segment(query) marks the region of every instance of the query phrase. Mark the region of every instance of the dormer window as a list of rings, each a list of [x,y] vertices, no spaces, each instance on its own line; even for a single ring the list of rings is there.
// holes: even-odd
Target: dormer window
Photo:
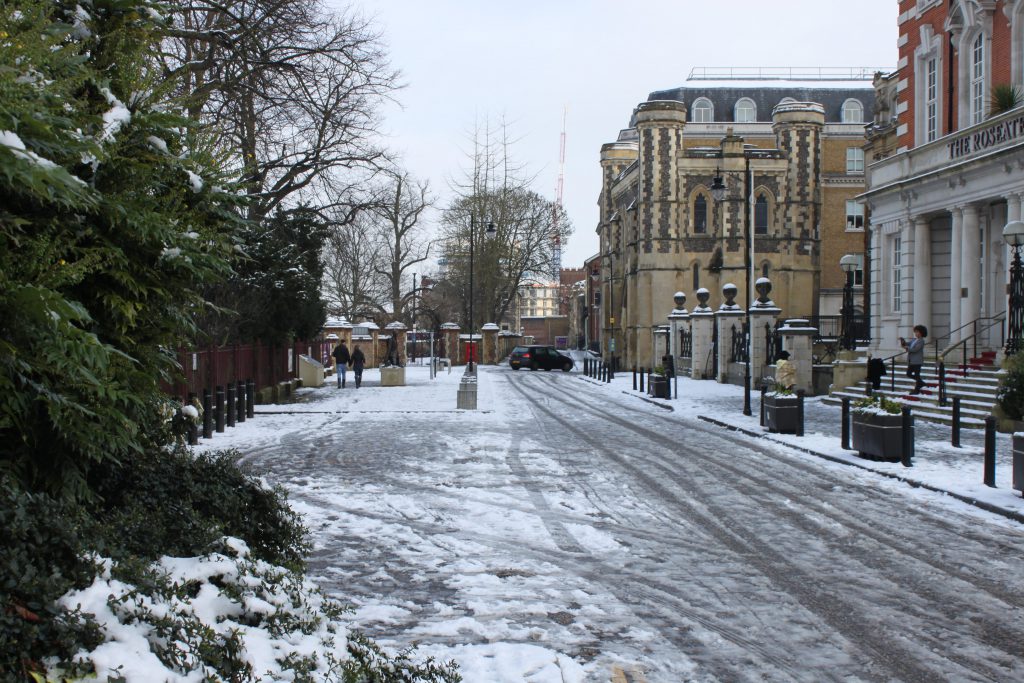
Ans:
[[[749,123],[756,122],[756,104],[749,98],[743,98],[737,101],[734,110],[734,120],[738,123]]]
[[[696,100],[693,105],[691,114],[692,122],[699,123],[709,123],[713,121],[714,113],[713,103],[707,98],[701,97]]]
[[[846,100],[843,105],[841,115],[841,121],[844,123],[863,123],[864,108],[862,104],[859,100],[850,98]]]

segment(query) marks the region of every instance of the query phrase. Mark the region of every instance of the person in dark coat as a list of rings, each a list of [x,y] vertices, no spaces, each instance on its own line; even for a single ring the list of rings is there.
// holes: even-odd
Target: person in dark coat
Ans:
[[[867,377],[871,384],[873,389],[879,389],[881,386],[882,378],[886,373],[885,365],[882,358],[868,358],[867,367]]]
[[[907,350],[907,361],[908,365],[907,376],[915,379],[915,389],[908,393],[913,395],[920,394],[921,390],[924,385],[921,375],[922,368],[924,360],[924,351],[926,344],[927,328],[923,325],[916,325],[913,329],[914,335],[914,339],[908,341],[901,337],[900,340],[901,346]]]
[[[351,363],[353,370],[356,388],[360,388],[363,369],[365,364],[365,356],[359,346],[355,345],[351,355]]]
[[[344,388],[346,383],[346,371],[351,359],[349,351],[346,346],[344,341],[340,341],[333,351],[332,354],[335,359],[336,370],[338,377],[338,388]]]

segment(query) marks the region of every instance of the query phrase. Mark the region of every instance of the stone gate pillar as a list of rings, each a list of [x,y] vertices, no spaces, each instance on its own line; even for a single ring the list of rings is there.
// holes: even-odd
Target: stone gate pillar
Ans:
[[[405,324],[399,321],[394,321],[385,326],[385,328],[395,340],[398,356],[398,364],[405,367],[407,359],[406,354],[407,328]],[[385,358],[381,360],[386,360],[386,356]]]
[[[441,328],[445,346],[445,350],[452,365],[462,365],[462,351],[460,341],[460,327],[457,323],[451,322],[442,324]]]
[[[710,294],[706,288],[700,288],[696,293],[699,303],[690,315],[690,324],[692,335],[692,352],[690,376],[695,379],[711,379],[714,360],[711,355],[714,342],[715,313],[707,304]]]
[[[686,295],[683,291],[677,291],[673,297],[674,307],[667,317],[669,321],[670,329],[669,333],[670,337],[669,347],[675,373],[681,373],[681,355],[680,332],[689,328],[689,314],[685,307]]]
[[[809,395],[814,395],[813,378],[813,341],[818,328],[808,326],[808,319],[790,319],[778,330],[783,339],[783,348],[790,353],[789,362],[793,364],[796,370],[796,378],[795,389],[802,389]]]
[[[494,323],[487,323],[482,328],[482,336],[480,358],[481,363],[487,365],[497,365],[498,361],[498,357],[497,341],[499,329],[498,325]]]
[[[725,301],[715,314],[718,340],[717,348],[718,370],[716,381],[725,384],[728,380],[728,371],[732,356],[732,346],[733,330],[742,331],[746,313],[734,302],[739,289],[732,283],[727,283],[721,288]]]
[[[758,294],[758,298],[750,308],[751,338],[750,362],[751,368],[751,389],[760,386],[760,380],[767,375],[771,376],[767,369],[768,361],[767,344],[768,336],[774,329],[775,323],[781,311],[769,297],[772,287],[769,278],[762,277],[756,281],[755,288]]]

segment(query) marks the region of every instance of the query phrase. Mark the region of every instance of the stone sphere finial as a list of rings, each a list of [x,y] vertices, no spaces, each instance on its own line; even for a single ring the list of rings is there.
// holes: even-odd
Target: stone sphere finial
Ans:
[[[722,288],[722,293],[725,300],[724,306],[730,307],[735,305],[735,298],[738,293],[738,289],[736,285],[731,283],[726,283]]]
[[[760,277],[755,284],[755,289],[759,296],[758,297],[757,301],[759,305],[764,306],[769,305],[771,300],[770,300],[769,295],[772,289],[772,285],[770,279],[766,277]]]
[[[687,297],[685,293],[681,291],[677,291],[673,297],[676,309],[681,309],[684,307]]]
[[[701,288],[697,290],[696,295],[699,303],[701,307],[707,307],[707,304],[710,298],[710,291],[705,288]]]

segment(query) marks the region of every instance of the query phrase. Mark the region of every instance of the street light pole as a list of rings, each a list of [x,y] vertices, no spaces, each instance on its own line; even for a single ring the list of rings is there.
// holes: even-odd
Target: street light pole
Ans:
[[[469,373],[474,373],[474,361],[477,351],[474,331],[476,327],[474,305],[475,300],[474,293],[474,283],[475,271],[474,267],[475,235],[475,216],[471,213],[471,219],[470,226],[471,230],[470,251],[470,321],[469,347],[470,351],[470,357],[467,363],[467,369]],[[493,237],[496,233],[496,229],[492,221],[488,223],[484,233],[486,238]]]
[[[1010,270],[1009,304],[1007,317],[1008,325],[1008,331],[1005,352],[1008,356],[1016,353],[1024,347],[1024,293],[1024,266],[1022,262],[1020,252],[1024,242],[1024,222],[1018,221],[1010,221],[1002,230],[1003,238],[1012,249],[1013,253]]]
[[[413,338],[412,347],[412,361],[416,362],[417,348],[416,321],[416,294],[417,290],[416,283],[417,275],[414,271],[413,276],[412,305],[412,340]]]

